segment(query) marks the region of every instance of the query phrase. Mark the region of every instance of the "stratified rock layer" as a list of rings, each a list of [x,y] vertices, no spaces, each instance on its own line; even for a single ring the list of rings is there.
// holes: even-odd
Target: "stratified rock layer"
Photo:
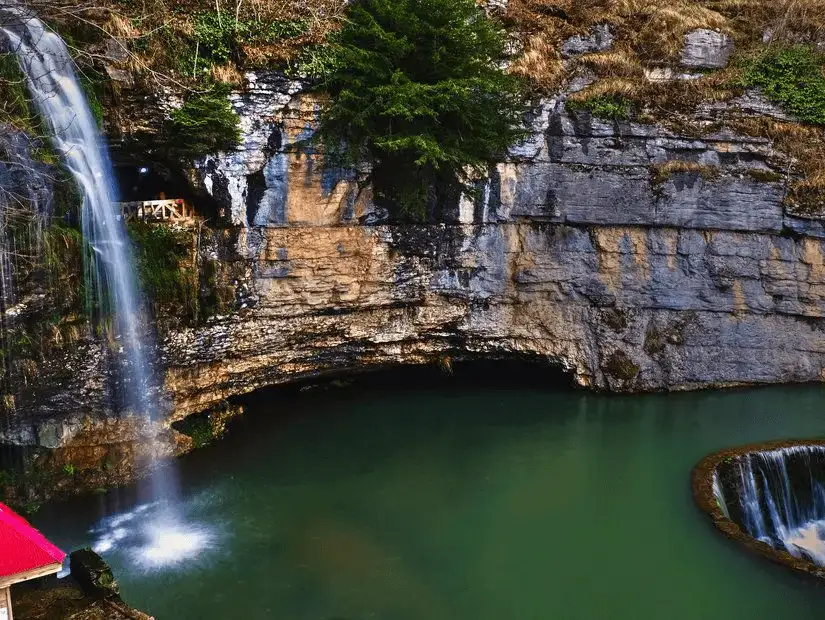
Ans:
[[[707,29],[698,29],[686,34],[681,59],[682,66],[693,68],[700,68],[717,69],[725,67],[734,48],[734,43],[730,36],[721,32]]]

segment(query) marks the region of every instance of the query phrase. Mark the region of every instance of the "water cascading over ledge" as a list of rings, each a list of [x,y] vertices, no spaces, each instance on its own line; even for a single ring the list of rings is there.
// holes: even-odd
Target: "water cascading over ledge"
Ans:
[[[23,72],[35,107],[51,131],[52,142],[83,195],[81,221],[84,244],[84,269],[90,314],[98,316],[105,328],[108,319],[112,320],[112,336],[121,343],[121,378],[126,384],[124,407],[145,415],[153,415],[156,404],[147,396],[151,391],[151,373],[141,331],[141,308],[132,255],[124,226],[114,206],[116,199],[114,175],[108,152],[74,69],[74,62],[64,41],[15,0],[0,0],[0,13],[7,18],[0,32],[7,38]]]
[[[718,529],[760,555],[810,575],[825,578],[825,440],[802,440],[767,443],[729,449],[709,455],[697,464],[692,473],[692,483],[694,498],[699,507],[710,515]]]

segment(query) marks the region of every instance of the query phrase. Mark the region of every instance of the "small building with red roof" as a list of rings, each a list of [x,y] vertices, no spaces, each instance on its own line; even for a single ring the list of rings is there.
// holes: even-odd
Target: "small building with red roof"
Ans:
[[[31,526],[28,522],[5,505],[0,502],[0,620],[13,620],[10,589],[13,584],[53,574],[59,572],[66,554],[51,543],[38,531]]]

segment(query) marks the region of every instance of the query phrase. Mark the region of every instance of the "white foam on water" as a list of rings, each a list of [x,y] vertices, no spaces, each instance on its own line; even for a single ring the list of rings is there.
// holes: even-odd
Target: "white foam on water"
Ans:
[[[807,556],[819,565],[825,566],[825,521],[820,520],[809,523],[788,533],[783,539],[786,549],[793,555],[797,557]]]
[[[163,502],[154,502],[140,505],[127,512],[104,518],[90,532],[94,538],[91,549],[104,556],[117,556],[125,563],[142,572],[174,567],[187,562],[200,561],[209,552],[217,547],[219,528],[206,523],[185,517],[183,507]]]
[[[207,529],[201,526],[182,523],[157,523],[148,525],[145,531],[147,545],[141,549],[136,557],[143,567],[161,567],[179,564],[188,560],[199,557],[202,553],[210,548],[214,542],[212,533]]]

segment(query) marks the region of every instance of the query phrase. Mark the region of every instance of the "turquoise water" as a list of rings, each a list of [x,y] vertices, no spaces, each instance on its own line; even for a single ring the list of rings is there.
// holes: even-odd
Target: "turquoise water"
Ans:
[[[379,376],[357,387],[290,395],[280,391],[259,395],[225,441],[183,459],[180,464],[181,505],[204,547],[176,564],[153,565],[131,539],[153,508],[133,512],[141,501],[129,490],[48,508],[35,520],[44,532],[66,548],[98,543],[107,536],[111,547],[103,553],[118,575],[126,601],[163,619],[225,618],[303,620],[436,620],[661,619],[672,620],[821,618],[825,612],[825,589],[750,554],[723,538],[691,503],[689,470],[703,455],[723,447],[761,440],[825,435],[825,392],[819,386],[644,396],[614,396],[494,382],[432,382],[427,375],[416,384],[399,385]],[[89,534],[103,516],[114,514],[122,518]]]

